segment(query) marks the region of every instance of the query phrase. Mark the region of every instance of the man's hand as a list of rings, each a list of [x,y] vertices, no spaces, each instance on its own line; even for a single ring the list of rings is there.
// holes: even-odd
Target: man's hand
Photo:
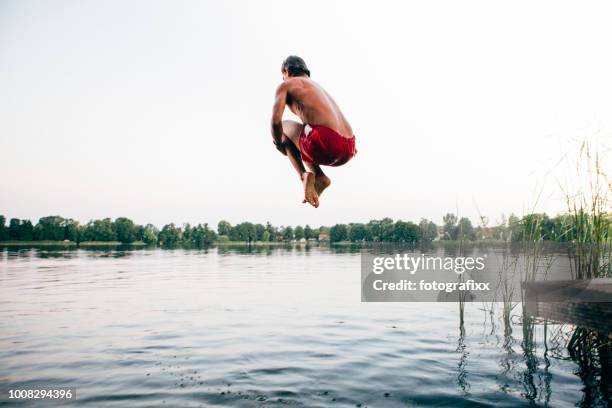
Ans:
[[[286,138],[283,133],[282,121],[277,122],[272,122],[272,134],[273,142],[277,149],[286,156],[285,147],[286,149]]]

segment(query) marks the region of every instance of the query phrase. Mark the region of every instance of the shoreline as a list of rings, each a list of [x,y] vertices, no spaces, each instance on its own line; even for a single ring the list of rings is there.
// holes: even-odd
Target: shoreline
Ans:
[[[502,240],[479,240],[471,241],[449,240],[439,240],[428,242],[402,243],[400,242],[361,242],[342,241],[331,243],[327,240],[323,241],[253,241],[249,243],[245,241],[229,241],[221,240],[202,247],[246,246],[313,246],[350,246],[369,247],[407,245],[454,245],[461,244],[480,245],[484,244],[497,245],[510,243]],[[163,245],[153,244],[147,244],[141,241],[130,243],[124,243],[117,241],[90,241],[77,243],[73,241],[0,241],[0,248],[5,247],[64,247],[69,248],[92,247],[114,247],[118,246],[129,247],[141,247],[168,248]],[[191,247],[188,245],[179,245],[170,248]]]

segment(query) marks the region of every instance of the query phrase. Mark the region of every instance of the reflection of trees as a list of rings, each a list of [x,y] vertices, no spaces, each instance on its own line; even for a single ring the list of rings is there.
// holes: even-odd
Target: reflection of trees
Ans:
[[[516,323],[512,317],[506,315],[508,306],[504,304],[502,311],[503,333],[503,341],[501,345],[502,353],[499,363],[501,370],[499,377],[501,381],[499,387],[502,392],[509,393],[513,391],[512,382],[517,381],[522,396],[533,406],[544,402],[544,406],[548,406],[552,395],[552,375],[549,370],[551,365],[551,353],[554,357],[554,352],[547,347],[549,343],[555,344],[559,342],[557,333],[552,342],[548,338],[550,331],[547,325],[540,326],[538,321],[525,313],[524,308],[519,315],[512,316],[520,321],[522,339],[520,345],[520,354],[515,350],[516,340],[513,335],[513,327]],[[542,349],[542,354],[539,356],[537,334],[539,333],[543,336]],[[542,328],[541,332],[538,328]]]
[[[521,343],[521,347],[523,351],[523,355],[525,359],[526,369],[522,374],[522,384],[525,398],[531,401],[535,401],[538,395],[538,390],[535,384],[534,377],[537,373],[538,365],[538,359],[536,355],[536,348],[534,336],[535,323],[532,318],[526,315],[523,310],[523,320],[522,325],[523,339]]]
[[[503,353],[499,363],[501,370],[499,389],[504,392],[512,392],[509,380],[515,378],[519,383],[524,398],[534,405],[539,404],[550,406],[553,391],[551,385],[553,376],[550,371],[552,359],[574,361],[578,367],[576,371],[584,386],[582,397],[577,407],[607,407],[612,398],[612,336],[581,328],[573,328],[567,325],[552,325],[527,315],[523,311],[520,316],[522,339],[520,344],[524,366],[517,362],[517,354],[513,347],[516,342],[512,335],[513,331],[512,322],[504,326],[504,340],[501,346]]]
[[[568,344],[568,350],[571,358],[578,366],[577,374],[581,379],[584,385],[582,399],[578,406],[582,407],[605,406],[612,400],[612,383],[611,379],[612,357],[611,353],[612,343],[612,336],[601,334],[582,328],[576,328]]]
[[[278,254],[278,252],[290,253],[294,251],[294,245],[290,244],[276,245],[258,245],[236,244],[232,244],[230,245],[220,245],[216,247],[218,254],[222,255],[249,254],[263,254],[267,255]]]
[[[469,354],[465,342],[465,323],[464,316],[465,310],[466,292],[462,291],[459,294],[459,332],[458,345],[456,351],[461,354],[457,368],[457,379],[456,381],[458,386],[464,395],[468,395],[470,387],[467,376],[467,372],[466,368]],[[460,255],[464,255],[465,248],[460,244],[458,250]],[[464,278],[463,274],[459,274],[457,278],[459,283],[463,282]]]
[[[502,369],[501,374],[501,378],[505,379],[504,383],[500,385],[500,389],[504,392],[510,391],[510,386],[507,380],[511,375],[515,367],[515,363],[516,353],[513,348],[515,341],[512,335],[512,328],[510,324],[506,324],[508,325],[504,325],[504,340],[502,344],[502,349],[504,352],[500,361],[500,365]]]
[[[552,375],[550,372],[551,361],[549,356],[549,352],[547,342],[548,326],[545,321],[544,328],[544,351],[543,355],[544,367],[542,374],[543,380],[544,381],[543,388],[543,393],[545,397],[545,401],[548,406],[552,394],[551,383],[552,379]]]
[[[469,353],[466,346],[465,339],[465,332],[461,326],[456,352],[460,353],[460,357],[459,362],[457,368],[457,376],[456,381],[457,385],[461,390],[464,396],[469,395],[470,385],[468,381],[468,373],[466,368],[468,360]]]
[[[346,245],[342,244],[340,245],[332,245],[330,246],[330,250],[334,253],[356,253],[360,252],[363,248],[359,245],[351,244]]]

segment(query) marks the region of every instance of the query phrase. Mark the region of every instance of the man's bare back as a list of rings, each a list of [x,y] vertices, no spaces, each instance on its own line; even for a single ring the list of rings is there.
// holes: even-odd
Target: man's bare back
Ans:
[[[287,90],[287,104],[291,111],[302,120],[302,124],[317,125],[324,126],[334,130],[344,137],[353,137],[352,128],[331,96],[318,84],[308,77],[290,77],[283,82]]]
[[[282,65],[283,83],[277,88],[271,121],[273,141],[277,149],[289,158],[294,168],[298,173],[304,187],[304,200],[316,208],[319,204],[319,196],[332,182],[321,170],[320,165],[339,166],[345,164],[356,154],[355,141],[352,128],[331,96],[319,85],[310,79],[310,72],[301,58],[290,55]],[[302,123],[282,119],[285,106],[301,119]]]

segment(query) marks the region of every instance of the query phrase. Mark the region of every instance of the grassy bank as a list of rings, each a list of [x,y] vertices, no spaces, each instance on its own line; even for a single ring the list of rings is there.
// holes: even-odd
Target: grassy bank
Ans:
[[[77,244],[71,241],[0,241],[0,246],[6,246],[10,247],[25,246],[29,247],[34,246],[76,246]]]

